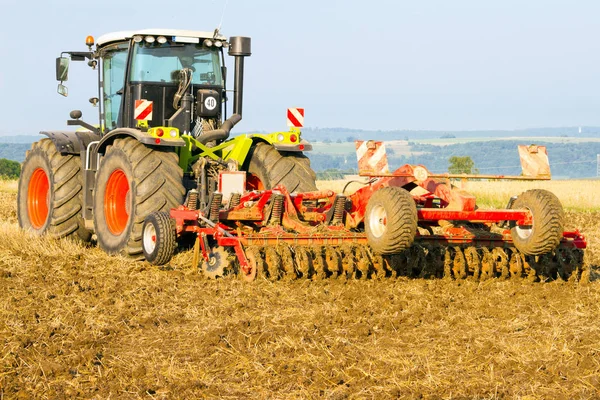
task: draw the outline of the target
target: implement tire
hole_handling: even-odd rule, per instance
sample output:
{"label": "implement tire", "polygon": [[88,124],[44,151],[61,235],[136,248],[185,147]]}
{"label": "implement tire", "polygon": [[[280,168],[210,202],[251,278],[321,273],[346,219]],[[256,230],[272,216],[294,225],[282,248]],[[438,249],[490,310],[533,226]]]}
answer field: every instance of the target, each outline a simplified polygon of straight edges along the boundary
{"label": "implement tire", "polygon": [[290,193],[295,192],[303,192],[316,191],[316,174],[310,167],[310,161],[302,152],[280,152],[271,145],[263,142],[260,142],[255,144],[249,157],[247,172],[251,175],[249,181],[254,181],[251,185],[253,189],[261,190],[270,189],[278,185],[283,185]]}
{"label": "implement tire", "polygon": [[533,218],[533,222],[531,226],[523,227],[515,226],[511,228],[511,234],[515,247],[521,252],[527,255],[539,255],[551,252],[557,248],[563,236],[564,222],[564,213],[563,208],[558,198],[552,193],[546,190],[538,189],[523,192],[512,205],[512,209],[525,209],[530,211]]}
{"label": "implement tire", "polygon": [[121,254],[143,260],[142,235],[144,219],[152,213],[169,210],[180,205],[183,201],[185,190],[182,182],[183,172],[178,163],[178,157],[172,148],[149,147],[130,137],[116,139],[112,145],[108,146],[97,173],[94,200],[94,223],[99,246],[109,254]]}
{"label": "implement tire", "polygon": [[368,201],[364,222],[367,239],[370,246],[377,254],[388,255],[401,253],[412,245],[416,234],[418,221],[416,204],[409,192],[402,188],[396,187],[385,187],[375,192]]}
{"label": "implement tire", "polygon": [[168,263],[172,258],[175,252],[177,245],[176,223],[174,219],[170,218],[169,212],[164,211],[149,214],[145,219],[143,226],[143,231],[142,246],[145,259],[152,264],[160,266]]}
{"label": "implement tire", "polygon": [[91,232],[86,229],[82,215],[83,203],[83,189],[80,156],[64,155],[58,152],[53,142],[49,139],[43,139],[32,144],[32,148],[27,153],[23,164],[18,187],[17,214],[20,227],[40,235],[47,234],[54,238],[63,238],[67,237],[86,242],[91,240]]}

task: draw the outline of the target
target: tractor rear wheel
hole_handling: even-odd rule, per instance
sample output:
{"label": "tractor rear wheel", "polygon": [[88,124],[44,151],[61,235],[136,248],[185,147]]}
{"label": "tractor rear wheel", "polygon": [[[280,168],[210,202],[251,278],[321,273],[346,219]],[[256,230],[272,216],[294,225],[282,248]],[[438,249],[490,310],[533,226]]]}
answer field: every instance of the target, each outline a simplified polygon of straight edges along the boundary
{"label": "tractor rear wheel", "polygon": [[138,259],[143,258],[142,237],[144,219],[153,212],[167,211],[182,204],[185,192],[182,180],[183,172],[178,163],[178,158],[171,148],[151,148],[130,137],[116,139],[112,145],[108,146],[97,173],[94,200],[94,222],[98,243],[103,250],[111,254],[119,253]]}
{"label": "tractor rear wheel", "polygon": [[522,193],[512,205],[512,209],[526,209],[530,211],[533,218],[532,226],[514,226],[511,230],[511,235],[515,246],[518,250],[527,255],[539,255],[551,252],[557,248],[563,236],[564,220],[564,212],[561,204],[558,198],[552,193],[546,190],[538,189],[533,189]]}
{"label": "tractor rear wheel", "polygon": [[310,167],[310,161],[302,152],[280,152],[271,145],[263,142],[259,142],[253,148],[249,157],[247,171],[250,175],[248,182],[251,189],[261,190],[270,189],[278,185],[284,185],[289,192],[301,192],[316,191],[316,174]]}
{"label": "tractor rear wheel", "polygon": [[368,201],[364,222],[367,239],[369,244],[375,253],[384,255],[397,254],[409,248],[414,240],[418,221],[416,203],[408,191],[399,187],[385,187],[375,192]]}
{"label": "tractor rear wheel", "polygon": [[79,156],[60,154],[51,139],[44,139],[33,144],[31,150],[27,152],[26,158],[23,164],[18,187],[18,220],[21,227],[39,234],[47,234],[55,238],[71,237],[87,243],[91,238],[91,232],[86,229],[82,215],[83,193],[81,166],[81,160]]}

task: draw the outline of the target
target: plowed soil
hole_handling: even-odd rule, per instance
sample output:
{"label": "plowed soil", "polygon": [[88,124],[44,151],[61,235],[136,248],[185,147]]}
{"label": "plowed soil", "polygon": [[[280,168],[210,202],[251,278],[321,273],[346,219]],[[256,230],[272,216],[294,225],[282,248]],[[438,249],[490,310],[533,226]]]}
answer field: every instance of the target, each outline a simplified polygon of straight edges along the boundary
{"label": "plowed soil", "polygon": [[445,279],[389,279],[366,281],[257,281],[249,284],[233,278],[210,282],[190,266],[191,254],[180,253],[169,266],[161,268],[104,255],[98,248],[28,236],[16,227],[15,194],[14,190],[0,192],[0,328],[0,399],[145,398],[442,398],[600,398],[600,288],[595,270],[599,265],[600,213],[568,212],[569,228],[580,228],[590,241],[585,260],[592,273],[580,282],[561,281],[533,283],[523,280],[456,281]]}

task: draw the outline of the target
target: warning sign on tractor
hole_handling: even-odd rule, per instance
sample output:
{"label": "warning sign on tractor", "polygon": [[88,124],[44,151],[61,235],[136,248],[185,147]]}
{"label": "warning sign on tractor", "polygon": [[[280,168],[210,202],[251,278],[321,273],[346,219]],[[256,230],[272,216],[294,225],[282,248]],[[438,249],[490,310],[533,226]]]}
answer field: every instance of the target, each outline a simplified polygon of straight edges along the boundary
{"label": "warning sign on tractor", "polygon": [[148,100],[140,99],[142,100],[135,100],[134,119],[139,120],[152,120],[153,116],[152,114],[153,108],[153,102]]}
{"label": "warning sign on tractor", "polygon": [[299,128],[303,127],[304,119],[304,108],[288,108],[287,113],[287,125],[291,127],[294,127]]}

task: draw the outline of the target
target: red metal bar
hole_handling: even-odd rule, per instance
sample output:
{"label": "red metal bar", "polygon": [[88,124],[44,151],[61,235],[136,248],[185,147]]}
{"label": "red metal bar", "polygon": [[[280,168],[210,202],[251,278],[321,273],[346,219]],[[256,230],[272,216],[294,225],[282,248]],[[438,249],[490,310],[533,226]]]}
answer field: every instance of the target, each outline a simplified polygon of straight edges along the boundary
{"label": "red metal bar", "polygon": [[419,220],[427,221],[450,220],[457,220],[475,222],[489,222],[512,221],[516,221],[518,225],[531,225],[532,221],[531,212],[524,210],[485,210],[463,211],[458,211],[435,208],[421,208],[417,210]]}

